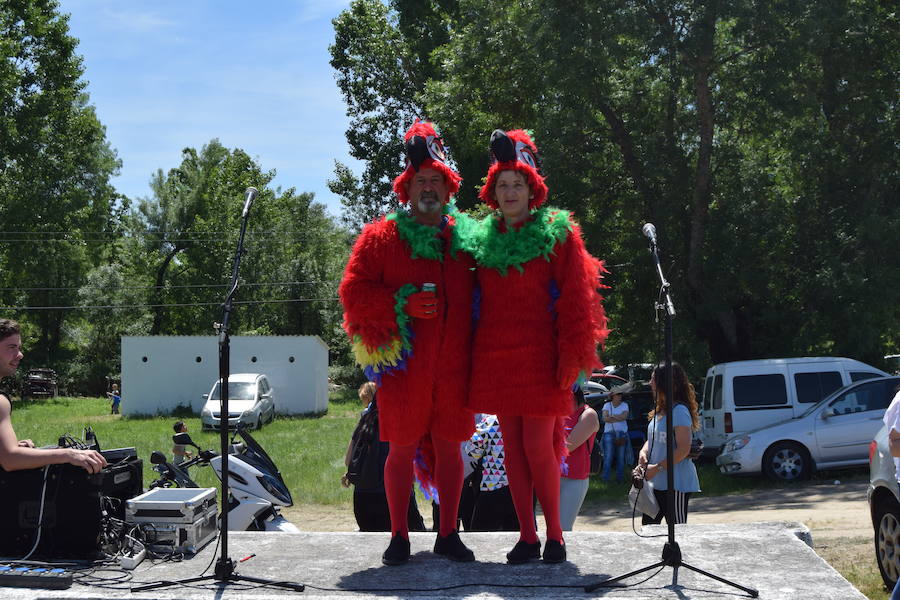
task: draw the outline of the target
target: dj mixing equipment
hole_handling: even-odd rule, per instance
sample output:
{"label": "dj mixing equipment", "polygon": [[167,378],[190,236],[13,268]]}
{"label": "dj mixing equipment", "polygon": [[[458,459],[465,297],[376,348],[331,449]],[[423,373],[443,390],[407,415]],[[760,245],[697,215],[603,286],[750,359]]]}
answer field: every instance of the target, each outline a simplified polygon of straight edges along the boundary
{"label": "dj mixing equipment", "polygon": [[124,520],[126,500],[142,493],[142,461],[138,459],[133,448],[102,451],[109,464],[98,474],[89,474],[82,468],[67,464],[53,465],[44,468],[7,472],[0,469],[0,528],[0,556],[13,559],[23,558],[31,552],[31,558],[56,559],[92,559],[98,555],[103,525],[106,520],[104,513],[115,519]]}

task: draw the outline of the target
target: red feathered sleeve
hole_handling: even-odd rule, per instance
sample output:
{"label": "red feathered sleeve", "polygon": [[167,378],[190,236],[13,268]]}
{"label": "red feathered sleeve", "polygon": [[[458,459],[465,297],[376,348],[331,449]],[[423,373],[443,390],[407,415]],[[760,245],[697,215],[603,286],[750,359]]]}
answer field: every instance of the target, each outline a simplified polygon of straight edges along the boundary
{"label": "red feathered sleeve", "polygon": [[602,346],[609,332],[599,288],[604,287],[601,282],[602,274],[607,272],[602,262],[589,254],[582,239],[580,227],[574,223],[565,241],[554,249],[555,255],[552,260],[555,280],[559,289],[559,296],[555,303],[558,338],[558,366],[565,369],[576,369],[588,377],[593,369],[601,365],[598,355],[598,344]]}
{"label": "red feathered sleeve", "polygon": [[365,226],[358,238],[350,255],[338,293],[344,309],[344,328],[352,340],[359,336],[363,344],[371,350],[384,346],[399,335],[395,309],[397,289],[390,288],[383,281],[383,271],[386,263],[393,223],[382,220]]}

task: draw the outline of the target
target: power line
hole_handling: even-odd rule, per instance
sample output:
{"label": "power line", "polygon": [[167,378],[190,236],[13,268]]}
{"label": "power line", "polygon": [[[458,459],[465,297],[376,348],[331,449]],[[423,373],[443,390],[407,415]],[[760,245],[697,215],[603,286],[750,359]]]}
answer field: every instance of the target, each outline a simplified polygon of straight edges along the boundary
{"label": "power line", "polygon": [[[111,231],[96,231],[80,230],[79,234],[104,235],[165,235],[165,232],[153,230],[133,230]],[[5,235],[31,235],[40,236],[47,235],[70,236],[74,234],[70,231],[23,231],[0,231],[0,236]],[[249,229],[244,233],[249,234],[284,234],[307,233],[307,231],[275,230],[261,230]],[[220,231],[212,230],[204,230],[190,233],[206,234],[211,235],[226,235],[237,234],[237,232],[232,230],[224,230]]]}
{"label": "power line", "polygon": [[[129,289],[133,290],[156,289],[179,289],[202,288],[226,288],[231,284],[183,284],[185,285],[121,286],[116,286],[116,289]],[[291,285],[334,284],[337,281],[288,281],[290,282],[254,283],[241,283],[240,287],[286,286]],[[85,284],[81,286],[51,287],[0,287],[0,291],[54,291],[77,290],[82,288]]]}
{"label": "power line", "polygon": [[[51,310],[85,310],[118,309],[155,308],[221,306],[223,302],[208,302],[204,303],[186,303],[152,304],[114,305],[56,306],[15,307],[11,306],[0,306],[0,311],[28,311]],[[260,300],[234,301],[233,304],[249,305],[256,304],[278,304],[304,302],[329,302],[338,301],[337,297],[329,298],[306,298],[294,299]]]}
{"label": "power line", "polygon": [[[76,232],[54,231],[47,232],[39,231],[0,231],[0,243],[31,242],[83,243],[109,243],[122,240],[136,240],[142,237],[156,237],[158,243],[177,243],[219,241],[231,241],[238,237],[238,231],[192,231],[178,232],[128,231],[95,232],[83,231]],[[288,243],[309,236],[309,230],[249,230],[244,234],[250,239],[264,237],[273,242]],[[179,237],[167,237],[172,234]]]}
{"label": "power line", "polygon": [[[103,243],[110,243],[124,239],[126,239],[124,235],[117,238],[52,238],[40,237],[28,238],[0,239],[0,244],[7,244],[27,242],[70,244]],[[159,240],[160,243],[183,243],[187,242],[196,243],[219,241],[226,242],[231,242],[237,238],[237,233],[226,238],[215,236],[203,237],[170,239],[164,238]],[[291,243],[295,243],[302,240],[299,236],[291,238],[288,234],[280,233],[276,236],[268,236],[265,242],[282,244]],[[254,236],[249,236],[250,241],[254,239]]]}

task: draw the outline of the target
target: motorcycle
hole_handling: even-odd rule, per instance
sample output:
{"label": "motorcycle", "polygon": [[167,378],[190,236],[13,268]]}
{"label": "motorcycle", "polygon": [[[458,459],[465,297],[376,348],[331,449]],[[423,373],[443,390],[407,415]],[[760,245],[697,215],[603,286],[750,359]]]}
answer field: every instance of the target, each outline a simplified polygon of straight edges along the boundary
{"label": "motorcycle", "polygon": [[[280,514],[279,507],[293,506],[292,496],[275,464],[254,438],[240,425],[232,436],[228,459],[228,478],[229,490],[227,505],[229,531],[261,531],[300,532],[297,528]],[[153,451],[150,460],[160,477],[150,484],[151,489],[158,487],[199,487],[189,474],[189,469],[196,466],[211,466],[221,482],[222,476],[222,460],[220,454],[212,450],[201,450],[186,431],[173,436],[174,443],[194,447],[197,451],[197,456],[177,465],[169,462],[161,451]],[[234,442],[239,434],[243,441]]]}

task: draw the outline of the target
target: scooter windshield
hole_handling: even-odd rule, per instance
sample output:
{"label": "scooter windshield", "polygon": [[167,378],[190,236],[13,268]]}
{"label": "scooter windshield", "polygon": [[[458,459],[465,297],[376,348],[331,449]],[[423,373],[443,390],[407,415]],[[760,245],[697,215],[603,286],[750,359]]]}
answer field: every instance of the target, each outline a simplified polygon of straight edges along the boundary
{"label": "scooter windshield", "polygon": [[245,429],[240,429],[239,434],[245,442],[245,448],[241,454],[241,459],[255,467],[261,471],[269,474],[280,483],[287,498],[292,500],[291,495],[278,469],[272,460],[265,451]]}

